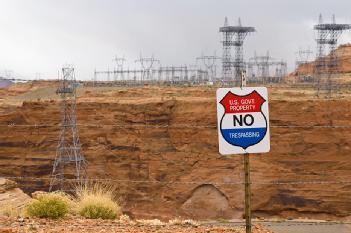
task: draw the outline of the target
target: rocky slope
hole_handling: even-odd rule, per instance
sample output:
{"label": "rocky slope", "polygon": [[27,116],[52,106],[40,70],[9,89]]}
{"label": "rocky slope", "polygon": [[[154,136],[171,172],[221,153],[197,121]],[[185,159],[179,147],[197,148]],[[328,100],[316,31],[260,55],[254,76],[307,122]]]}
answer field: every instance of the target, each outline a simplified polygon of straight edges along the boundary
{"label": "rocky slope", "polygon": [[[215,88],[202,87],[196,88],[161,88],[148,87],[144,88],[80,88],[77,108],[79,132],[84,154],[88,161],[87,171],[90,178],[114,179],[114,183],[119,186],[125,212],[140,218],[170,218],[181,216],[203,219],[234,218],[241,218],[243,214],[243,165],[241,156],[224,157],[218,154],[216,116]],[[350,117],[351,97],[347,96],[332,100],[316,99],[311,91],[279,88],[270,88],[271,153],[251,155],[252,166],[253,215],[263,217],[275,217],[349,218],[351,213],[351,186],[349,182],[351,174],[351,139]],[[6,95],[0,107],[0,176],[10,176],[26,177],[18,180],[26,192],[48,188],[48,180],[51,170],[56,148],[60,121],[59,102],[53,93],[40,96],[40,100],[22,101],[54,89],[44,88],[26,93]],[[44,178],[40,180],[32,180],[27,177]]]}
{"label": "rocky slope", "polygon": [[[351,73],[351,44],[340,45],[336,50],[336,55],[338,59],[338,63],[337,70],[342,74],[340,80],[338,80],[338,83],[349,83],[351,82],[351,78],[349,74]],[[296,82],[301,81],[301,76],[309,76],[313,75],[314,72],[315,62],[313,61],[306,64],[301,65],[285,79],[287,80]]]}
{"label": "rocky slope", "polygon": [[0,178],[0,216],[7,216],[12,217],[12,215],[16,215],[20,213],[26,204],[30,202],[31,198],[20,189],[18,184],[16,182],[2,178]]}

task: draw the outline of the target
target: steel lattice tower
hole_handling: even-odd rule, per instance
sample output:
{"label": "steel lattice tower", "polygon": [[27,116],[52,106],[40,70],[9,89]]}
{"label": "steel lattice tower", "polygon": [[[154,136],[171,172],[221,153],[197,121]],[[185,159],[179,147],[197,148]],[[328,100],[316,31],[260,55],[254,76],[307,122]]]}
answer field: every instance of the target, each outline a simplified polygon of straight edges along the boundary
{"label": "steel lattice tower", "polygon": [[[222,44],[223,48],[222,67],[222,73],[224,81],[232,81],[233,75],[236,80],[241,80],[241,72],[245,70],[245,65],[243,57],[243,44],[244,40],[248,34],[255,31],[255,27],[242,27],[240,17],[238,21],[238,26],[229,26],[227,16],[223,27],[220,27],[219,31],[223,34],[223,39]],[[234,47],[234,60],[232,60],[231,48]],[[233,74],[232,68],[234,68],[234,72]]]}
{"label": "steel lattice tower", "polygon": [[[254,56],[255,57],[249,58],[249,59],[248,63],[247,61],[248,75],[248,80],[258,83],[266,83],[268,82],[279,83],[287,73],[287,64],[284,60],[279,61],[275,61],[275,59],[270,56],[269,51],[267,51],[266,55],[264,55],[258,56],[255,51]],[[273,75],[270,69],[273,68],[271,67],[275,68],[275,72]]]}
{"label": "steel lattice tower", "polygon": [[313,51],[309,49],[304,50],[300,49],[299,50],[299,51],[295,53],[297,57],[296,58],[295,64],[296,68],[295,66],[296,69],[300,67],[299,66],[307,64],[310,62],[310,55],[314,54],[313,53]]}
{"label": "steel lattice tower", "polygon": [[222,59],[220,57],[216,56],[216,54],[215,52],[213,56],[206,56],[202,54],[202,56],[197,58],[196,60],[198,61],[198,60],[202,61],[203,65],[205,66],[206,70],[209,75],[209,81],[216,81],[216,73],[217,69],[216,62],[218,59]]}
{"label": "steel lattice tower", "polygon": [[81,153],[81,148],[76,121],[76,90],[77,84],[75,79],[74,68],[70,67],[62,68],[62,78],[56,92],[61,98],[61,115],[62,113],[61,131],[59,136],[59,140],[57,148],[56,157],[53,165],[52,176],[49,191],[56,190],[64,191],[69,189],[69,182],[65,181],[65,179],[80,181],[86,176],[85,168],[86,162],[84,157]]}
{"label": "steel lattice tower", "polygon": [[309,49],[301,50],[303,49],[299,49],[299,51],[294,54],[296,54],[296,58],[295,65],[296,75],[298,79],[298,81],[311,81],[311,76],[308,74],[313,70],[308,70],[304,72],[300,72],[299,70],[300,68],[308,65],[311,61],[310,62],[310,57],[313,53],[313,51],[308,48]]}
{"label": "steel lattice tower", "polygon": [[[320,13],[318,24],[313,27],[317,32],[317,37],[316,41],[317,43],[317,49],[315,69],[314,71],[317,82],[318,96],[321,90],[327,90],[329,98],[331,96],[331,92],[333,88],[331,77],[338,73],[338,59],[336,54],[336,50],[338,39],[345,30],[351,29],[351,24],[336,24],[335,18],[334,14],[332,18],[332,23],[323,23],[323,19]],[[329,50],[327,54],[326,52],[327,46],[329,46]]]}
{"label": "steel lattice tower", "polygon": [[266,79],[268,79],[270,75],[270,65],[273,65],[272,60],[271,62],[272,58],[271,56],[270,58],[269,51],[267,51],[266,55],[258,56],[255,51],[254,56],[254,57],[249,59],[249,64],[256,66],[257,66],[257,78],[261,78],[263,82]]}
{"label": "steel lattice tower", "polygon": [[114,71],[114,81],[124,81],[124,74],[123,76],[124,67],[123,67],[126,60],[124,57],[120,57],[114,56],[116,57],[112,60],[114,61],[116,65]]}
{"label": "steel lattice tower", "polygon": [[142,57],[142,55],[140,52],[140,59],[139,59],[135,61],[137,63],[138,61],[141,65],[143,71],[142,74],[141,80],[142,82],[147,81],[152,81],[153,77],[153,67],[155,63],[161,64],[160,63],[160,61],[156,59],[155,59],[153,55],[150,57]]}

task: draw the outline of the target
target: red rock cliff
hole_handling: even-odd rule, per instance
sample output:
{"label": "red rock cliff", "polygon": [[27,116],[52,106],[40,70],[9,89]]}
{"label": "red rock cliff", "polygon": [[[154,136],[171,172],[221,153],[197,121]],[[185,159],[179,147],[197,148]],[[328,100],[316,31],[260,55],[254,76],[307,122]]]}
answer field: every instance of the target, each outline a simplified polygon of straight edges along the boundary
{"label": "red rock cliff", "polygon": [[[90,178],[109,178],[118,180],[125,210],[134,215],[141,217],[161,217],[189,216],[195,218],[241,217],[243,212],[243,184],[237,184],[243,181],[243,168],[241,156],[223,157],[218,154],[216,120],[215,88],[202,88],[141,88],[137,89],[103,88],[80,90],[77,108],[79,132],[84,154],[88,161],[88,173]],[[307,95],[304,91],[281,90],[279,88],[270,90],[271,152],[267,154],[252,155],[253,209],[254,216],[266,216],[338,218],[350,216],[351,206],[351,190],[349,182],[351,173],[351,131],[350,127],[330,128],[323,126],[334,125],[349,125],[351,101],[350,97],[334,100],[319,100]],[[39,101],[25,102],[17,106],[8,104],[20,101],[21,95],[16,100],[6,99],[0,107],[0,176],[49,177],[56,148],[60,122],[59,103],[54,94],[44,97]],[[21,181],[27,192],[47,188],[47,181]],[[40,127],[26,126],[40,123],[49,125]],[[4,126],[12,122],[18,126]],[[320,182],[303,183],[311,181],[324,181]],[[318,127],[306,127],[313,125]]]}

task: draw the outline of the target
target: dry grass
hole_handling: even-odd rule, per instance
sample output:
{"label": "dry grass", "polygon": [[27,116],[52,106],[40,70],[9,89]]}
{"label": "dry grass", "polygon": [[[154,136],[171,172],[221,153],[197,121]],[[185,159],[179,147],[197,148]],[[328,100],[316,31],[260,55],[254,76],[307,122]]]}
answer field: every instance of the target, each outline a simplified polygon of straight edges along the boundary
{"label": "dry grass", "polygon": [[121,215],[121,210],[120,206],[116,200],[114,195],[116,188],[112,185],[100,183],[87,183],[77,186],[76,189],[77,200],[76,201],[76,212],[80,215],[87,218],[92,219],[114,219]]}
{"label": "dry grass", "polygon": [[135,223],[128,215],[124,214],[123,214],[119,217],[119,221],[121,224],[130,225],[134,225]]}
{"label": "dry grass", "polygon": [[6,205],[0,206],[0,216],[13,217],[19,217],[24,215],[24,209],[14,205],[14,204],[10,204],[12,203]]}
{"label": "dry grass", "polygon": [[199,226],[199,223],[191,219],[187,219],[183,220],[179,218],[177,218],[169,220],[168,224],[171,225],[190,226]]}
{"label": "dry grass", "polygon": [[137,220],[136,222],[143,225],[152,226],[164,226],[167,224],[163,222],[158,219],[144,220],[146,219],[139,219],[141,220]]}
{"label": "dry grass", "polygon": [[46,197],[57,197],[68,203],[70,207],[73,206],[74,206],[74,200],[72,196],[62,191],[48,192],[38,191],[32,194],[34,199],[39,200]]}

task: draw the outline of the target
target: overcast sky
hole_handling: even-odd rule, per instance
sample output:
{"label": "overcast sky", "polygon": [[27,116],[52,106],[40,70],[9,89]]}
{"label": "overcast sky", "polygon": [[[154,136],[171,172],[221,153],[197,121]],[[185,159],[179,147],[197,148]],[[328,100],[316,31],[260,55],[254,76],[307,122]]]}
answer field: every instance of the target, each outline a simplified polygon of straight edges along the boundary
{"label": "overcast sky", "polygon": [[[0,24],[0,74],[5,70],[13,70],[16,76],[33,78],[40,72],[42,78],[57,78],[57,72],[63,64],[70,63],[75,66],[78,79],[91,79],[95,68],[99,70],[112,69],[114,65],[112,60],[115,55],[124,56],[127,60],[126,67],[133,68],[140,52],[145,56],[153,55],[161,61],[162,65],[172,65],[195,64],[195,58],[203,53],[210,55],[217,51],[217,56],[222,54],[220,43],[221,36],[218,31],[224,22],[224,17],[228,16],[230,24],[236,24],[239,16],[244,26],[254,26],[258,31],[246,39],[244,49],[245,57],[251,57],[254,53],[263,54],[269,49],[271,57],[287,60],[290,70],[294,67],[295,53],[300,47],[315,50],[313,24],[317,22],[319,13],[323,14],[325,21],[331,21],[331,16],[334,12],[338,23],[351,23],[351,0],[199,0],[62,0],[0,0],[1,5]],[[345,33],[340,42],[351,42],[351,33]]]}

